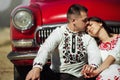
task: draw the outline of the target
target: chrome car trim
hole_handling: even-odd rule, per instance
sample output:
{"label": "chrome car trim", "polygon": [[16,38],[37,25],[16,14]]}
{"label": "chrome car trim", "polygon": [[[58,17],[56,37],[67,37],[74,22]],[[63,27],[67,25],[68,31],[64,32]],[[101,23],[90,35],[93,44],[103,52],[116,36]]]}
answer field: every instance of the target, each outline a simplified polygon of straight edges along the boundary
{"label": "chrome car trim", "polygon": [[[62,23],[60,24],[54,24],[48,25],[38,26],[38,28],[36,29],[34,37],[35,37],[35,43],[40,46],[40,44],[41,46],[44,41],[49,35],[56,27],[60,27],[65,24],[67,23]],[[37,35],[36,35],[39,30],[39,33],[42,33],[38,35],[40,36],[38,37],[42,37],[42,39],[41,43],[37,43],[37,38],[36,40]]]}
{"label": "chrome car trim", "polygon": [[7,58],[11,60],[15,60],[28,59],[34,59],[37,54],[36,53],[38,52],[30,52],[28,53],[27,51],[25,55],[24,52],[10,52],[7,57],[9,57]]}
{"label": "chrome car trim", "polygon": [[21,40],[13,40],[12,43],[14,47],[33,47],[35,44],[33,39],[23,39]]}
{"label": "chrome car trim", "polygon": [[[21,30],[26,30],[31,28],[34,24],[33,20],[34,22],[33,18],[34,20],[32,11],[26,8],[19,8],[15,10],[11,13],[12,18],[12,22],[16,29]],[[19,27],[15,24],[13,19],[17,12],[19,12],[20,11],[25,11],[31,14],[32,20],[31,24],[27,27],[23,29]]]}

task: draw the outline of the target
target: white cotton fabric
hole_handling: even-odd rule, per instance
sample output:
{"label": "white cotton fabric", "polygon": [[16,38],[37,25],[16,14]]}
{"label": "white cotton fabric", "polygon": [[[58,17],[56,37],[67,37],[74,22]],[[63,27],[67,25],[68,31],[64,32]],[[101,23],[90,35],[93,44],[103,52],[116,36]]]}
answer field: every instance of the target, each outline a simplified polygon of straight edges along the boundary
{"label": "white cotton fabric", "polygon": [[107,49],[109,50],[101,49],[100,48],[101,58],[102,56],[102,61],[103,61],[110,55],[114,57],[115,58],[115,62],[106,69],[100,73],[100,74],[97,78],[96,80],[120,80],[120,34],[117,39],[116,37],[117,41],[114,45],[113,43],[114,48],[110,49],[111,50]]}
{"label": "white cotton fabric", "polygon": [[[81,77],[83,75],[79,73],[81,72],[82,66],[88,63],[91,65],[93,65],[93,64],[97,66],[101,63],[101,58],[99,48],[98,48],[95,40],[90,36],[84,32],[81,32],[78,36],[78,33],[74,33],[74,32],[68,30],[68,28],[67,24],[64,25],[54,30],[50,35],[43,45],[41,46],[35,59],[34,59],[33,67],[37,67],[40,65],[34,65],[36,63],[41,63],[40,68],[45,64],[48,58],[48,56],[51,56],[51,64],[50,68],[54,71],[60,73],[67,73],[73,75],[77,77]],[[72,36],[75,35],[75,46],[73,46],[73,48],[75,47],[75,52],[72,51],[72,45],[73,45],[72,40]],[[68,45],[65,45],[66,44]],[[66,49],[67,48],[69,49]]]}

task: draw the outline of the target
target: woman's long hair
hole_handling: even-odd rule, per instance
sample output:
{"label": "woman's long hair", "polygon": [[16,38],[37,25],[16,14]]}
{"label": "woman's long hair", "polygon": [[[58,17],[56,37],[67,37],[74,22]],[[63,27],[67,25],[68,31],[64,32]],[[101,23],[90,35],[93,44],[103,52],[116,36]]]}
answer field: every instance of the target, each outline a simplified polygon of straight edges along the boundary
{"label": "woman's long hair", "polygon": [[[111,33],[113,33],[112,29],[108,26],[107,25],[104,21],[105,20],[100,19],[102,18],[96,17],[92,17],[88,18],[88,21],[94,21],[100,23],[102,23],[103,28],[105,29],[109,37],[112,37]],[[98,38],[97,38],[94,39],[96,40],[99,45],[100,41]]]}

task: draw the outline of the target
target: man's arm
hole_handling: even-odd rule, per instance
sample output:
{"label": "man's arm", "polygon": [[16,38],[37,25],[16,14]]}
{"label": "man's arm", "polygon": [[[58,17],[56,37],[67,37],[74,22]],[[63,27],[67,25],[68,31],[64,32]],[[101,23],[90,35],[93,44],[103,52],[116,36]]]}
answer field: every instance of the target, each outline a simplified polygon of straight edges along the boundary
{"label": "man's arm", "polygon": [[54,30],[46,40],[42,46],[40,47],[37,55],[35,59],[34,58],[33,67],[31,71],[30,70],[26,77],[26,80],[40,80],[40,73],[42,70],[43,65],[45,64],[48,58],[49,53],[52,51],[58,46],[61,39],[61,34],[59,28],[58,28]]}
{"label": "man's arm", "polygon": [[99,49],[97,44],[95,40],[93,39],[95,38],[91,38],[88,42],[87,50],[88,52],[87,51],[88,55],[88,64],[84,65],[82,70],[81,73],[87,78],[89,78],[89,74],[88,76],[89,73],[93,73],[94,70],[100,65],[102,60],[101,61],[101,57]]}
{"label": "man's arm", "polygon": [[45,41],[38,51],[38,53],[35,59],[34,58],[33,67],[38,67],[42,69],[42,67],[46,62],[48,59],[48,57],[53,50],[54,52],[54,50],[59,44],[61,40],[61,35],[62,37],[61,32],[60,30],[62,29],[58,28],[56,29],[55,29]]}
{"label": "man's arm", "polygon": [[100,51],[96,42],[94,39],[95,38],[91,38],[89,41],[87,49],[88,53],[88,64],[93,66],[98,67],[101,63],[102,59],[101,58]]}

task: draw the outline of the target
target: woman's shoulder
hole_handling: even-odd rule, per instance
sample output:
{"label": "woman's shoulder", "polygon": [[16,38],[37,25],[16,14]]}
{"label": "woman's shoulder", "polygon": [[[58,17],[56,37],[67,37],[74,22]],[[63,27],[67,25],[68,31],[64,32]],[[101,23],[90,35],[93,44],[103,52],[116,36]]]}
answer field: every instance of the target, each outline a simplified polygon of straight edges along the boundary
{"label": "woman's shoulder", "polygon": [[117,45],[120,41],[120,34],[114,34],[112,42],[113,41],[117,42],[116,43]]}
{"label": "woman's shoulder", "polygon": [[113,37],[111,41],[109,42],[103,42],[105,43],[102,42],[100,43],[99,48],[102,50],[111,50],[120,45],[120,34],[113,34]]}

